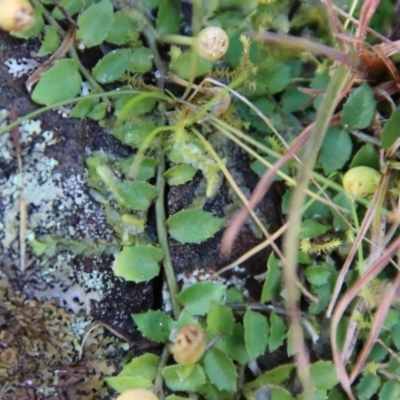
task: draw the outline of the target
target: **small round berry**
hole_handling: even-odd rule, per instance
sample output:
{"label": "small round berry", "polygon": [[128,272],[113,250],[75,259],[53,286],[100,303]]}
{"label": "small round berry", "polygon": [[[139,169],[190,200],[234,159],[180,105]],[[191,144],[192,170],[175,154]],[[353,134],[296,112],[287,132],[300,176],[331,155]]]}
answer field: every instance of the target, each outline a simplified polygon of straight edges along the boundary
{"label": "small round berry", "polygon": [[203,29],[197,36],[195,44],[195,48],[199,56],[205,59],[210,60],[216,60],[222,57],[226,52],[228,48],[229,44],[229,39],[226,33],[222,28],[216,27],[210,27]]}
{"label": "small round berry", "polygon": [[193,325],[186,325],[177,333],[176,339],[173,345],[171,345],[171,351],[176,362],[182,365],[191,365],[197,362],[202,356],[206,348],[207,344],[207,339],[204,331],[200,327]]}

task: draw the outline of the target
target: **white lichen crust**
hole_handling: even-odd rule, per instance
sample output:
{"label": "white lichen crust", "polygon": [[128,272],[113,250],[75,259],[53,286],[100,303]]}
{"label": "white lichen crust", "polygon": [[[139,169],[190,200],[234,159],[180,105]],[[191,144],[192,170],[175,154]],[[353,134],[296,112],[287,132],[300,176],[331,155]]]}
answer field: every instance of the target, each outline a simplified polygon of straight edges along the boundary
{"label": "white lichen crust", "polygon": [[[0,279],[10,278],[10,271],[20,268],[20,247],[19,243],[20,225],[20,202],[22,198],[26,207],[26,245],[27,253],[25,278],[28,282],[30,274],[40,274],[41,285],[24,286],[24,291],[29,297],[38,299],[58,297],[60,305],[65,306],[76,313],[82,310],[89,312],[91,299],[99,301],[110,287],[110,283],[98,270],[85,271],[72,252],[57,248],[57,237],[65,243],[70,240],[78,246],[90,246],[98,242],[110,242],[113,238],[113,232],[106,222],[106,218],[101,206],[92,201],[86,192],[84,174],[73,173],[69,175],[59,172],[57,159],[45,155],[47,151],[57,143],[54,132],[42,130],[40,121],[27,120],[19,126],[23,174],[18,169],[16,153],[10,132],[0,135],[0,166],[8,166],[0,170],[0,259],[5,266],[0,271]],[[5,126],[9,114],[8,110],[0,110],[0,126]],[[38,255],[32,254],[31,249],[42,252]]]}

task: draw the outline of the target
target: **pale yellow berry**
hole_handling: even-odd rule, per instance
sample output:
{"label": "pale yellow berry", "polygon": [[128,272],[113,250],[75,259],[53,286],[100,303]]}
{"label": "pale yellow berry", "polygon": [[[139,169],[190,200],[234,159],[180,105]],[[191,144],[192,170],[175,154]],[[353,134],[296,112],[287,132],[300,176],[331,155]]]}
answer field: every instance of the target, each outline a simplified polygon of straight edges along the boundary
{"label": "pale yellow berry", "polygon": [[6,31],[24,31],[30,28],[34,24],[35,20],[33,13],[33,8],[31,4],[28,0],[0,0],[0,28]]}
{"label": "pale yellow berry", "polygon": [[365,197],[375,192],[379,182],[381,176],[379,172],[372,168],[365,166],[360,166],[349,169],[343,177],[343,185],[346,190],[350,195],[355,196]]}
{"label": "pale yellow berry", "polygon": [[152,392],[148,390],[142,389],[131,389],[126,391],[125,391],[118,396],[115,400],[158,400],[158,397]]}
{"label": "pale yellow berry", "polygon": [[207,27],[200,32],[197,37],[195,43],[195,48],[199,56],[205,59],[210,60],[216,60],[222,57],[226,52],[228,48],[229,44],[229,39],[226,33],[222,28],[216,27]]}
{"label": "pale yellow berry", "polygon": [[202,356],[206,348],[207,344],[207,339],[204,331],[200,327],[193,325],[186,325],[179,331],[176,338],[175,343],[171,345],[171,351],[176,362],[182,365],[191,365],[197,362]]}

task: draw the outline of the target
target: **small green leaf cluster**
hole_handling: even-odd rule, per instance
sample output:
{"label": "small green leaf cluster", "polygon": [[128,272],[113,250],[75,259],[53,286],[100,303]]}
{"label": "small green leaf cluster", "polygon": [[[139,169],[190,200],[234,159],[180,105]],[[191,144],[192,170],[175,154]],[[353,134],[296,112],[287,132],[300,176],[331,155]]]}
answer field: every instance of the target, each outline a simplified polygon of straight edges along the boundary
{"label": "small green leaf cluster", "polygon": [[[359,398],[363,400],[368,400],[378,396],[379,400],[394,399],[400,395],[400,384],[394,379],[390,379],[400,374],[400,362],[398,358],[398,353],[400,349],[400,343],[399,339],[400,329],[400,325],[399,320],[400,314],[398,310],[392,309],[389,312],[384,323],[384,326],[380,333],[378,342],[374,345],[367,359],[367,363],[363,370],[362,377],[356,386],[356,392]],[[368,336],[372,323],[371,319],[369,315],[359,316],[363,320],[357,321],[357,325],[361,327],[361,339],[365,339]]]}
{"label": "small green leaf cluster", "polygon": [[[159,310],[150,310],[146,312],[131,315],[139,330],[146,338],[158,343],[166,344],[163,354],[167,355],[160,367],[160,358],[152,354],[147,354],[131,359],[117,376],[107,378],[107,383],[118,392],[135,388],[161,390],[159,378],[163,379],[167,388],[173,391],[199,394],[206,399],[232,399],[240,391],[248,394],[267,389],[274,397],[281,395],[288,399],[294,399],[293,395],[285,388],[292,376],[295,365],[291,363],[279,366],[251,380],[243,382],[237,372],[250,362],[265,354],[272,353],[283,346],[288,334],[285,318],[273,311],[268,317],[262,312],[243,307],[241,312],[234,312],[234,303],[229,303],[230,299],[238,299],[239,292],[235,289],[229,289],[224,285],[208,282],[198,282],[181,291],[177,299],[183,310],[176,321],[169,315]],[[190,365],[174,364],[172,357],[168,357],[168,341],[173,340],[176,332],[189,325],[201,327],[206,333],[209,345],[199,361]],[[311,375],[315,384],[316,391],[322,394],[332,389],[337,383],[337,377],[332,361],[319,361],[311,365]],[[264,292],[271,294],[280,289],[280,283],[276,278],[272,284],[266,280]],[[269,262],[269,277],[277,273],[270,270],[278,267],[277,261],[273,256]]]}

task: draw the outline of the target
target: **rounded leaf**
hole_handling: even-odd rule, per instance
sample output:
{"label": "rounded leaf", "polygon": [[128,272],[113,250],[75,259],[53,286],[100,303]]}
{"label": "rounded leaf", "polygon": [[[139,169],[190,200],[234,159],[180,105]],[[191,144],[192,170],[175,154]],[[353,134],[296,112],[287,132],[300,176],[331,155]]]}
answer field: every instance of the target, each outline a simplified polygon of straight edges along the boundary
{"label": "rounded leaf", "polygon": [[78,71],[78,63],[76,60],[68,59],[63,59],[57,61],[51,68],[42,74],[38,83],[32,93],[32,100],[39,104],[50,106],[62,101],[72,99],[80,92],[81,86],[81,77]]}
{"label": "rounded leaf", "polygon": [[103,57],[96,65],[93,70],[93,75],[96,80],[101,83],[107,83],[115,81],[120,78],[124,74],[128,67],[130,58],[132,53],[130,49],[118,49],[110,52]]}
{"label": "rounded leaf", "polygon": [[182,243],[194,243],[198,244],[212,237],[215,233],[219,231],[223,223],[223,219],[214,216],[212,213],[204,211],[198,207],[193,209],[182,210],[168,218],[167,223],[170,235],[176,240]]}
{"label": "rounded leaf", "polygon": [[123,278],[128,281],[132,281],[137,283],[150,280],[159,274],[159,267],[158,263],[162,260],[164,256],[162,250],[154,246],[138,245],[131,246],[125,246],[121,252],[117,254],[113,266],[114,274]]}
{"label": "rounded leaf", "polygon": [[76,38],[84,44],[86,48],[92,47],[101,44],[108,34],[108,32],[113,22],[113,6],[110,0],[101,0],[97,3],[91,4],[78,18],[78,24],[79,28],[76,33]]}

